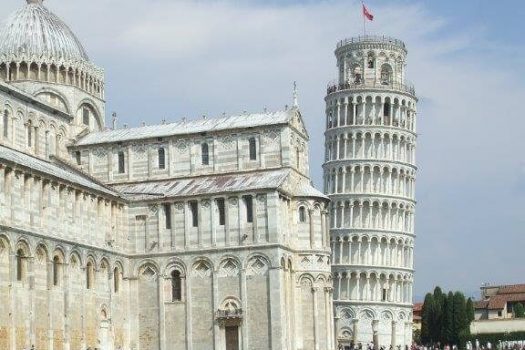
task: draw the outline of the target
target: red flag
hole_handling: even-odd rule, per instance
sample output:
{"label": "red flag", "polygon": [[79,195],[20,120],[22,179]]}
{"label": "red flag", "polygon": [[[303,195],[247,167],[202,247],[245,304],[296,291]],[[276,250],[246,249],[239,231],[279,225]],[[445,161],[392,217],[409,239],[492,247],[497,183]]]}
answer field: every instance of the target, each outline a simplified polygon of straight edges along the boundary
{"label": "red flag", "polygon": [[372,21],[374,17],[373,15],[364,4],[364,3],[362,4],[363,10],[363,16],[367,18],[368,20]]}

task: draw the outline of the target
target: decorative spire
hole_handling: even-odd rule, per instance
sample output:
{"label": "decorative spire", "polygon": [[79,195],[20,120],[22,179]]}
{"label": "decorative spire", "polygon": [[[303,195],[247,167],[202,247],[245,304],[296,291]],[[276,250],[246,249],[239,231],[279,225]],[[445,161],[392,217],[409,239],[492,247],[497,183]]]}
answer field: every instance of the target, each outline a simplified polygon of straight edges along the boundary
{"label": "decorative spire", "polygon": [[294,81],[293,98],[293,106],[297,108],[298,106],[298,98],[297,83],[298,82]]}

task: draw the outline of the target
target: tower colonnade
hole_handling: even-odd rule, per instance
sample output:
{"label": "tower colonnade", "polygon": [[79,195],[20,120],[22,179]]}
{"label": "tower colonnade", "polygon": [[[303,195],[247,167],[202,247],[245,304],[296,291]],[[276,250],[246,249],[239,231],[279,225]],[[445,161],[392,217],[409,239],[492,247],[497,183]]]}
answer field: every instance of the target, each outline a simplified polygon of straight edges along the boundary
{"label": "tower colonnade", "polygon": [[334,292],[335,342],[346,350],[354,344],[374,342],[377,348],[411,345],[412,336],[412,301],[414,249],[415,232],[414,227],[415,207],[417,100],[414,90],[405,80],[406,46],[400,40],[384,37],[367,36],[345,40],[339,43],[335,52],[339,73],[338,82],[328,86],[326,99],[326,115],[324,179],[324,191],[331,198],[330,223]]}

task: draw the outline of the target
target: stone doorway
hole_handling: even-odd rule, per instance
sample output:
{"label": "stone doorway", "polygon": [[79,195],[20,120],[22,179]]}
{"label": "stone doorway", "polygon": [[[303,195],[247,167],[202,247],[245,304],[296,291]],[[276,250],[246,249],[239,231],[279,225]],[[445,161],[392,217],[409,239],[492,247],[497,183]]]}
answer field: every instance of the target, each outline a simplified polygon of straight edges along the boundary
{"label": "stone doorway", "polygon": [[226,350],[239,350],[239,327],[237,326],[227,326],[226,325],[225,330]]}

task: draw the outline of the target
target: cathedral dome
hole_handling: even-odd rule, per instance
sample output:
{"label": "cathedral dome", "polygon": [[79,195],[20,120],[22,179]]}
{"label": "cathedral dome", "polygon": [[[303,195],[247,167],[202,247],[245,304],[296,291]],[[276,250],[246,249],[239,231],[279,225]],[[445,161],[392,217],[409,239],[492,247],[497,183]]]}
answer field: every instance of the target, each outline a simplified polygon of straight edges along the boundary
{"label": "cathedral dome", "polygon": [[43,0],[26,0],[28,4],[11,15],[0,29],[0,59],[3,61],[30,61],[72,63],[89,62],[89,58],[81,43],[67,25],[59,18],[42,5]]}

